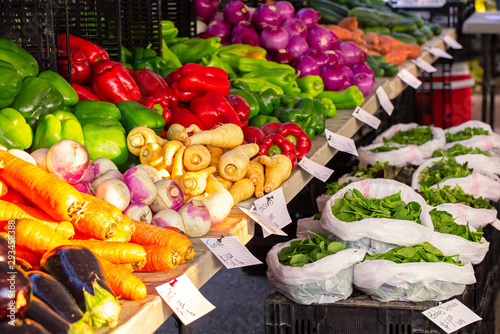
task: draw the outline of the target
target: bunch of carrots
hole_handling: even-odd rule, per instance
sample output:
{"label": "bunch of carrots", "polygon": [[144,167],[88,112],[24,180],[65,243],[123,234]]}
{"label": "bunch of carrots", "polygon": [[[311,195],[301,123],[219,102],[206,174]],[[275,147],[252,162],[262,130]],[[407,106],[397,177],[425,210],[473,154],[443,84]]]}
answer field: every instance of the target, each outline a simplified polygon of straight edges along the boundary
{"label": "bunch of carrots", "polygon": [[407,44],[388,35],[375,33],[374,32],[364,33],[364,31],[358,27],[358,22],[356,17],[346,17],[340,21],[337,25],[326,25],[324,26],[336,34],[341,42],[347,41],[351,41],[355,43],[365,52],[369,55],[384,55],[385,61],[399,65],[408,59],[418,58],[422,53],[422,47],[416,44]]}
{"label": "bunch of carrots", "polygon": [[0,224],[6,232],[0,232],[5,237],[14,237],[16,256],[25,260],[34,266],[38,265],[44,253],[56,247],[67,245],[80,245],[88,248],[98,257],[107,281],[115,296],[130,299],[141,299],[147,295],[146,285],[132,273],[136,271],[167,271],[193,258],[195,254],[190,239],[173,228],[163,228],[130,219],[111,204],[95,197],[83,194],[67,183],[40,168],[17,157],[8,152],[0,150]]}
{"label": "bunch of carrots", "polygon": [[233,199],[233,205],[254,195],[258,198],[262,197],[265,192],[270,192],[278,188],[284,180],[288,178],[292,169],[291,161],[285,155],[278,155],[271,158],[264,156],[255,157],[260,149],[257,144],[243,144],[244,137],[242,129],[238,126],[233,124],[225,124],[210,130],[200,130],[196,125],[192,125],[187,128],[179,124],[173,124],[169,128],[165,139],[157,136],[152,130],[146,127],[136,127],[127,135],[127,144],[130,152],[140,157],[141,163],[152,166],[161,171],[162,176],[166,175],[180,185],[186,199],[202,196],[207,192],[207,186],[213,183],[214,177],[222,187],[229,191]]}

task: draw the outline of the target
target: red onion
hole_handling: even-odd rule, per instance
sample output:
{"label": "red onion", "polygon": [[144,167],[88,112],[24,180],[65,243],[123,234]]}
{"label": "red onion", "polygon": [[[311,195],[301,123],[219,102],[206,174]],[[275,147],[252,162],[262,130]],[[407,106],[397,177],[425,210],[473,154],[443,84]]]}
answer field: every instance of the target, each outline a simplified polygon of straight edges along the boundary
{"label": "red onion", "polygon": [[234,34],[240,30],[251,30],[256,31],[255,27],[253,25],[250,21],[241,21],[237,23],[232,27],[232,34]]}
{"label": "red onion", "polygon": [[284,49],[287,45],[289,41],[289,35],[287,31],[282,27],[268,26],[261,31],[260,38],[260,42],[263,48],[270,51],[277,51],[280,49]]}
{"label": "red onion", "polygon": [[213,35],[205,31],[200,33],[196,36],[199,38],[203,39],[207,39],[215,36],[213,36]]}
{"label": "red onion", "polygon": [[305,53],[309,48],[307,41],[304,37],[298,36],[292,36],[289,40],[286,49],[293,57],[297,59]]}
{"label": "red onion", "polygon": [[310,48],[318,50],[326,51],[331,49],[334,41],[331,31],[323,27],[317,26],[309,29],[307,40],[309,44]]}
{"label": "red onion", "polygon": [[232,34],[231,37],[231,44],[246,44],[254,46],[260,46],[260,40],[259,36],[256,31],[247,29],[248,30],[239,30]]}
{"label": "red onion", "polygon": [[320,50],[316,50],[310,49],[305,54],[305,55],[310,56],[314,59],[315,59],[318,64],[320,67],[327,64],[329,61],[329,56],[324,52]]}
{"label": "red onion", "polygon": [[308,75],[320,75],[320,70],[319,66],[315,60],[312,57],[303,55],[304,56],[301,56],[297,65],[295,69],[299,74],[299,78],[301,78]]}
{"label": "red onion", "polygon": [[324,82],[325,90],[336,91],[340,90],[343,86],[345,79],[345,75],[341,68],[334,65],[326,65],[320,68],[320,75]]}
{"label": "red onion", "polygon": [[288,1],[279,1],[274,4],[274,6],[278,9],[281,14],[283,19],[293,18],[295,13],[295,10],[292,4]]}
{"label": "red onion", "polygon": [[340,46],[340,41],[337,35],[333,31],[329,30],[330,33],[332,37],[332,45],[330,49],[331,50],[335,50],[333,51],[339,50]]}
{"label": "red onion", "polygon": [[370,67],[365,61],[361,61],[351,66],[351,68],[354,74],[363,73],[367,74],[375,78],[375,76],[374,72]]}
{"label": "red onion", "polygon": [[248,20],[249,16],[248,8],[246,4],[239,0],[235,0],[227,3],[224,8],[223,11],[224,18],[231,24],[233,25],[239,22],[244,20]]}
{"label": "red onion", "polygon": [[321,14],[317,11],[312,8],[308,7],[300,9],[294,16],[295,17],[302,21],[307,27],[309,29],[317,26],[319,21],[321,17]]}
{"label": "red onion", "polygon": [[354,76],[354,72],[353,71],[350,67],[346,66],[342,66],[341,68],[345,75],[346,75],[346,79],[349,80]]}
{"label": "red onion", "polygon": [[282,19],[280,13],[274,5],[267,4],[263,4],[256,9],[252,17],[252,22],[257,28],[261,30],[269,26],[280,26]]}
{"label": "red onion", "polygon": [[352,85],[356,85],[358,87],[365,97],[370,94],[373,89],[374,83],[374,76],[373,78],[370,74],[364,73],[358,73],[354,75],[354,76],[351,80]]}
{"label": "red onion", "polygon": [[218,8],[219,8],[220,0],[196,0],[195,2],[196,8],[196,12],[197,18],[207,23],[214,17],[217,12]]}
{"label": "red onion", "polygon": [[350,87],[351,86],[352,86],[351,80],[350,79],[346,79],[344,82],[344,83],[341,89],[339,90],[342,91]]}
{"label": "red onion", "polygon": [[293,66],[295,65],[296,61],[296,59],[292,56],[288,50],[284,49],[280,49],[273,57],[272,60],[275,62],[282,64],[287,64]]}
{"label": "red onion", "polygon": [[340,67],[344,66],[345,62],[344,56],[343,55],[340,51],[336,50],[329,50],[325,51],[325,53],[328,57],[329,59],[328,64],[331,65],[335,65],[339,67]]}
{"label": "red onion", "polygon": [[225,21],[211,21],[208,25],[206,30],[205,32],[212,35],[213,36],[222,38],[221,39],[221,41],[227,41],[230,39],[231,33],[231,26]]}
{"label": "red onion", "polygon": [[217,12],[213,17],[208,23],[210,23],[214,21],[223,21],[225,20],[223,12]]}
{"label": "red onion", "polygon": [[361,60],[363,54],[361,50],[357,44],[353,42],[347,41],[346,42],[342,42],[340,45],[340,50],[344,56],[345,60],[345,64],[348,66],[351,66],[355,64]]}
{"label": "red onion", "polygon": [[289,18],[291,19],[287,19],[282,22],[281,26],[287,30],[290,36],[294,36],[296,35],[301,36],[305,38],[307,38],[308,33],[306,25],[301,21],[297,18]]}

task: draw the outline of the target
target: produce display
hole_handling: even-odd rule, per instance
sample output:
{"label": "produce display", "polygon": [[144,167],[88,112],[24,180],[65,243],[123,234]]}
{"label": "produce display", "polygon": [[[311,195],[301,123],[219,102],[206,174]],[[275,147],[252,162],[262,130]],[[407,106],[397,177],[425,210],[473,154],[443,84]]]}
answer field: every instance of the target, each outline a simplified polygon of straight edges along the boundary
{"label": "produce display", "polygon": [[473,136],[480,135],[490,135],[489,131],[479,127],[467,127],[467,128],[461,131],[459,131],[455,133],[446,132],[446,142],[448,143],[469,139],[473,137]]}
{"label": "produce display", "polygon": [[467,163],[463,164],[458,163],[452,156],[451,158],[444,158],[434,163],[431,167],[427,167],[423,169],[419,177],[419,184],[422,186],[430,186],[438,183],[450,178],[466,177],[472,173],[468,167],[467,168]]}
{"label": "produce display", "polygon": [[468,224],[466,225],[460,225],[455,222],[453,216],[449,213],[445,211],[440,211],[435,208],[429,212],[431,216],[434,226],[435,231],[442,233],[450,234],[460,236],[465,239],[471,241],[476,242],[480,242],[483,235],[481,226],[475,233],[471,231]]}
{"label": "produce display", "polygon": [[478,208],[483,208],[487,209],[491,207],[490,203],[481,197],[477,198],[470,194],[465,193],[462,188],[458,185],[453,187],[448,185],[438,188],[430,188],[425,186],[421,187],[418,191],[424,198],[429,205],[436,206],[440,204],[449,203],[459,203],[464,204],[471,207]]}
{"label": "produce display", "polygon": [[475,147],[467,147],[460,144],[456,144],[446,150],[440,149],[434,151],[432,157],[453,157],[461,155],[470,154],[482,154],[487,156],[491,156],[492,155],[488,152],[480,149],[481,148]]}

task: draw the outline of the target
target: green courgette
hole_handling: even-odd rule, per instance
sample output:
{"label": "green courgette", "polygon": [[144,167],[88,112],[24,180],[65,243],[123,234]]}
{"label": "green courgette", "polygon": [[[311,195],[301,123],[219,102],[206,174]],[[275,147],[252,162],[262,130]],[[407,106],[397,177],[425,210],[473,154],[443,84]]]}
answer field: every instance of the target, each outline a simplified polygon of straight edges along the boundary
{"label": "green courgette", "polygon": [[434,23],[430,23],[429,25],[435,36],[440,35],[442,31],[442,29],[441,25]]}
{"label": "green courgette", "polygon": [[393,77],[397,75],[399,71],[399,69],[397,65],[393,63],[387,62],[381,62],[380,66],[384,69],[384,73],[385,77]]}
{"label": "green courgette", "polygon": [[315,10],[319,12],[321,16],[320,20],[319,21],[320,24],[337,24],[345,17],[332,10],[326,8],[320,7],[316,7]]}
{"label": "green courgette", "polygon": [[325,9],[329,9],[337,13],[343,17],[347,17],[349,9],[348,7],[332,1],[324,0],[310,0],[309,3],[310,7],[314,9],[320,8]]}
{"label": "green courgette", "polygon": [[428,39],[425,34],[421,31],[417,29],[411,35],[417,40],[417,44],[422,45],[428,40]]}
{"label": "green courgette", "polygon": [[420,32],[421,31],[425,34],[428,39],[431,39],[434,35],[433,31],[432,30],[429,25],[426,24],[419,28]]}
{"label": "green courgette", "polygon": [[415,30],[419,29],[413,20],[414,19],[409,18],[405,18],[402,20],[396,25],[392,28],[392,32],[398,32],[412,34]]}
{"label": "green courgette", "polygon": [[353,17],[357,17],[362,26],[369,27],[384,26],[392,28],[404,19],[404,17],[396,13],[369,8],[363,7],[356,7],[349,10],[349,16]]}
{"label": "green courgette", "polygon": [[420,15],[408,11],[402,10],[401,10],[397,12],[397,13],[405,17],[409,20],[410,20],[417,25],[418,28],[422,27],[424,25],[424,21]]}
{"label": "green courgette", "polygon": [[374,33],[383,34],[390,34],[391,32],[391,30],[387,27],[383,27],[380,26],[376,27],[367,27],[363,29],[365,33],[374,32]]}
{"label": "green courgette", "polygon": [[396,32],[394,33],[390,33],[389,35],[394,38],[407,44],[418,44],[416,38],[411,35],[404,33],[400,33]]}

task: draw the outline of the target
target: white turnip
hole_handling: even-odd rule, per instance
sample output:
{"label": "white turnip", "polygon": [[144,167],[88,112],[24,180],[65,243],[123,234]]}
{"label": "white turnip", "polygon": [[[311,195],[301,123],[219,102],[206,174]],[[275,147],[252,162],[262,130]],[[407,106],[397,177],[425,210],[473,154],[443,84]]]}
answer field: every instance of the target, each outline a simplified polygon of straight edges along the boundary
{"label": "white turnip", "polygon": [[149,165],[144,164],[140,164],[135,167],[137,167],[143,169],[147,172],[151,179],[153,183],[162,179],[162,177],[159,171],[155,168]]}
{"label": "white turnip", "polygon": [[128,187],[130,191],[131,197],[131,203],[143,203],[149,205],[153,202],[156,197],[156,188],[154,183],[151,179],[149,175],[146,170],[137,166],[134,166],[126,171],[123,175],[122,179]]}
{"label": "white turnip", "polygon": [[179,185],[175,181],[168,179],[164,179],[155,182],[154,184],[156,189],[156,196],[153,202],[150,206],[153,212],[158,212],[164,209],[171,209],[175,211],[180,209],[184,202],[184,195]]}
{"label": "white turnip", "polygon": [[184,232],[190,237],[200,237],[206,234],[210,230],[211,226],[211,219],[210,214],[208,209],[202,202],[197,200],[193,200],[185,204],[180,208],[178,212],[182,218],[184,225]]}
{"label": "white turnip", "polygon": [[181,231],[185,232],[184,224],[182,218],[179,213],[173,210],[169,209],[165,209],[158,212],[153,216],[151,224],[156,225],[162,227],[166,227],[171,226],[179,228]]}
{"label": "white turnip", "polygon": [[98,178],[94,179],[94,180],[92,183],[93,188],[95,189],[105,180],[112,178],[121,180],[123,175],[122,174],[120,171],[112,169],[110,169],[107,171]]}
{"label": "white turnip", "polygon": [[48,148],[41,148],[32,152],[31,155],[35,160],[37,166],[42,169],[48,172],[46,161],[46,157],[49,150]]}
{"label": "white turnip", "polygon": [[122,180],[111,178],[103,181],[97,188],[95,192],[95,196],[108,202],[114,205],[123,212],[127,208],[130,203],[130,192],[126,184]]}
{"label": "white turnip", "polygon": [[30,163],[34,165],[36,165],[36,162],[34,158],[30,154],[25,151],[18,149],[9,149],[8,152],[25,161]]}
{"label": "white turnip", "polygon": [[118,169],[114,162],[108,158],[102,157],[101,157],[94,159],[91,163],[91,164],[94,170],[95,179],[99,178],[102,175],[107,171],[111,169],[118,170]]}
{"label": "white turnip", "polygon": [[152,219],[152,212],[148,205],[147,205],[143,203],[131,203],[123,212],[124,214],[133,219],[139,221],[147,223],[151,223]]}
{"label": "white turnip", "polygon": [[82,144],[74,140],[65,139],[58,142],[51,147],[47,153],[46,160],[47,168],[50,173],[71,184],[77,183],[81,181],[90,163],[90,157],[88,152]]}

